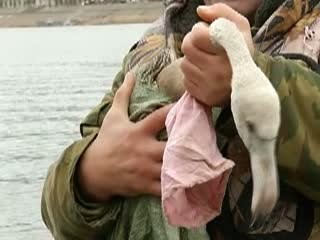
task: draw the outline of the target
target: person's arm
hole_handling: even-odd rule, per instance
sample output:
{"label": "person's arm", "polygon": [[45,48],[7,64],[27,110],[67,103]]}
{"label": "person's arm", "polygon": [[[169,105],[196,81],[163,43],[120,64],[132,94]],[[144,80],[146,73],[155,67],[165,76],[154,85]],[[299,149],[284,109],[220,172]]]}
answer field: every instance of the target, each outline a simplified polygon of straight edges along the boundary
{"label": "person's arm", "polygon": [[[81,124],[80,129],[83,138],[66,149],[59,160],[51,166],[43,189],[42,200],[42,214],[44,221],[56,239],[90,239],[100,233],[104,236],[111,236],[116,237],[120,230],[114,227],[121,220],[120,216],[123,211],[122,207],[126,198],[132,196],[148,195],[159,196],[161,192],[160,183],[161,162],[165,145],[165,139],[158,139],[159,132],[164,128],[166,116],[172,106],[168,105],[168,98],[161,96],[161,100],[149,91],[145,91],[146,85],[142,83],[154,80],[155,74],[148,66],[153,62],[162,56],[165,39],[162,34],[153,34],[132,48],[123,61],[122,70],[117,76],[113,84],[112,91],[106,94],[102,101],[85,119]],[[146,100],[150,106],[148,115],[145,109]],[[131,70],[140,65],[145,66],[140,70]],[[149,74],[141,74],[142,70],[147,71]],[[133,73],[123,76],[129,71]],[[145,92],[146,96],[141,97]]]}
{"label": "person's arm", "polygon": [[97,135],[103,120],[111,105],[114,94],[123,81],[124,77],[124,73],[120,71],[115,78],[112,90],[107,93],[100,104],[92,110],[88,116],[81,123],[80,128],[82,139],[75,142],[65,150],[59,160],[51,165],[48,172],[43,189],[41,207],[41,211],[43,219],[48,228],[56,239],[92,239],[93,235],[99,232],[99,228],[107,229],[112,228],[115,221],[120,210],[121,202],[119,199],[112,199],[106,204],[97,204],[89,203],[83,199],[76,186],[75,175],[77,165],[81,157],[85,151],[95,139]]}
{"label": "person's arm", "polygon": [[301,61],[293,60],[289,60],[282,57],[273,57],[256,51],[254,57],[255,62],[270,80],[279,95],[281,103],[281,124],[277,146],[277,157],[280,174],[280,178],[295,188],[308,197],[316,201],[320,202],[320,183],[319,179],[320,173],[320,75],[310,69]]}

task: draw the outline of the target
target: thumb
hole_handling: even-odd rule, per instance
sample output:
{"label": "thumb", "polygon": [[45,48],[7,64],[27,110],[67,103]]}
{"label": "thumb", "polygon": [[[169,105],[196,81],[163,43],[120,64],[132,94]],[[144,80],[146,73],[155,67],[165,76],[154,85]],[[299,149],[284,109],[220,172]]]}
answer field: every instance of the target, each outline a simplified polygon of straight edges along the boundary
{"label": "thumb", "polygon": [[229,6],[225,4],[221,3],[217,3],[209,6],[199,6],[197,9],[197,13],[204,21],[208,23],[212,23],[214,21],[219,18],[224,18],[236,24],[237,27],[244,37],[248,47],[251,54],[253,54],[254,50],[253,40],[252,39],[250,23],[249,23],[248,19],[235,10]]}
{"label": "thumb", "polygon": [[112,106],[113,107],[120,109],[124,113],[127,115],[128,115],[128,110],[130,99],[130,97],[133,91],[135,84],[135,80],[133,74],[130,72],[128,72],[125,77],[124,81],[120,87],[116,92],[114,98]]}
{"label": "thumb", "polygon": [[208,23],[212,22],[218,18],[225,18],[231,21],[236,23],[242,20],[243,16],[239,13],[226,4],[220,3],[216,3],[216,4],[205,6],[205,5],[197,7],[197,13],[199,17],[203,20]]}

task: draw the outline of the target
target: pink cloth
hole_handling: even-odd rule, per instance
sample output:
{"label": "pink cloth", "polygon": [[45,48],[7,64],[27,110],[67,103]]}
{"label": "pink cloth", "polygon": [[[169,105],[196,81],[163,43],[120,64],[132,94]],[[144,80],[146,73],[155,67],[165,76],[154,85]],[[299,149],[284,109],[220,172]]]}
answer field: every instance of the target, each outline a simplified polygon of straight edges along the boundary
{"label": "pink cloth", "polygon": [[168,135],[168,141],[164,153],[163,164],[161,176],[162,198],[162,207],[169,223],[173,225],[191,228],[202,226],[220,214],[223,199],[227,183],[231,170],[234,165],[232,161],[224,158],[219,151],[216,144],[216,135],[209,116],[204,107],[186,92],[184,94],[169,113],[166,120],[166,124]]}

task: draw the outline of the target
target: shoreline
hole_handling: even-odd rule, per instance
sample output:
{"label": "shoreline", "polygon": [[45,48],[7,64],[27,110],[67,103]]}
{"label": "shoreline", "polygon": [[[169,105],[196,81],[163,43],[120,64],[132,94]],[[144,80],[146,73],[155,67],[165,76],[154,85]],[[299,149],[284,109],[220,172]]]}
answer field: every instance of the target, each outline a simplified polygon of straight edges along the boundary
{"label": "shoreline", "polygon": [[139,3],[124,3],[108,4],[79,6],[67,6],[50,8],[26,9],[22,10],[16,9],[0,9],[0,28],[21,27],[33,27],[56,26],[68,26],[91,25],[123,24],[130,23],[150,23],[156,20],[163,12],[164,8],[162,2],[141,2]]}

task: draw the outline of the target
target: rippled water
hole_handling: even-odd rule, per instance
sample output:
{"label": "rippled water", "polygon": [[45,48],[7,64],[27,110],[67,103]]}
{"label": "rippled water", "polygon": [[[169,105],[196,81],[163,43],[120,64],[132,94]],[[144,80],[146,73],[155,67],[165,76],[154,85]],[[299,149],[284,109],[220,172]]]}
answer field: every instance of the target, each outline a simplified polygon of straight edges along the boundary
{"label": "rippled water", "polygon": [[137,25],[121,25],[86,27],[8,29],[0,29],[0,164],[0,240],[41,239],[52,239],[41,220],[40,207],[40,200],[43,182],[49,165],[57,159],[66,146],[79,137],[79,122],[100,100],[105,92],[110,86],[115,73],[119,70],[122,58],[132,45],[149,25],[141,24]]}

